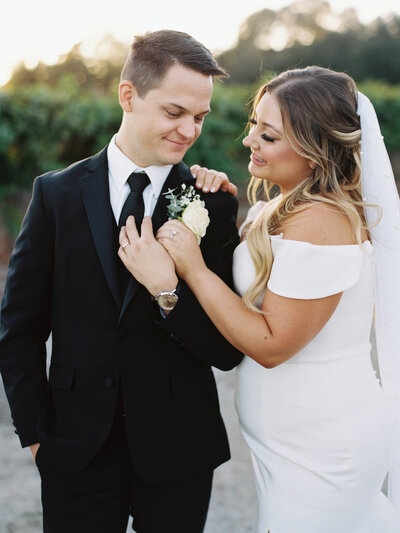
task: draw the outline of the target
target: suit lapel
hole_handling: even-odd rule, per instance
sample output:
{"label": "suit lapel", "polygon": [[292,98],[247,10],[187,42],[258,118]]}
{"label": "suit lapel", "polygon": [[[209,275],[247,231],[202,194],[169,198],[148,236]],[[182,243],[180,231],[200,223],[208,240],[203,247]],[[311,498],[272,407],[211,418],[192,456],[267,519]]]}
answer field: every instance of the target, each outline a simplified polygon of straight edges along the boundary
{"label": "suit lapel", "polygon": [[80,183],[82,196],[94,242],[106,279],[115,301],[118,307],[121,308],[121,299],[119,283],[116,260],[116,253],[114,240],[113,215],[110,203],[108,174],[107,151],[107,147],[98,154],[89,160],[86,165],[87,173],[80,178]]}
{"label": "suit lapel", "polygon": [[[169,200],[165,198],[165,193],[170,189],[178,188],[177,193],[183,183],[194,183],[193,177],[186,165],[181,162],[178,165],[174,165],[164,184],[156,205],[152,217],[154,235],[160,227],[166,222],[168,218],[167,207]],[[122,306],[120,317],[120,321],[126,309],[132,300],[137,291],[141,286],[133,276],[132,276],[129,283]]]}
{"label": "suit lapel", "polygon": [[164,184],[156,205],[152,217],[154,233],[166,222],[168,218],[167,207],[170,201],[170,200],[165,197],[165,193],[170,189],[176,189],[175,194],[179,193],[182,183],[194,182],[193,177],[190,173],[185,164],[181,163],[172,168]]}

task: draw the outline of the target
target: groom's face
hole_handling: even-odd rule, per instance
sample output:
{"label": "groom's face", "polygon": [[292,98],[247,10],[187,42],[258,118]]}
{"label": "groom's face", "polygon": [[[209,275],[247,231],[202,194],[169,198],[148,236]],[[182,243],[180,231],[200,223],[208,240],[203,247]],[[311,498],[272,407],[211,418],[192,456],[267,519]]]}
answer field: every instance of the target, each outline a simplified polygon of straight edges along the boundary
{"label": "groom's face", "polygon": [[167,72],[161,83],[158,87],[151,90],[141,99],[132,85],[131,110],[124,118],[127,127],[128,139],[127,155],[140,166],[144,167],[154,165],[178,164],[200,135],[205,117],[209,112],[213,86],[213,81],[212,77],[184,67],[180,65],[174,65]]}

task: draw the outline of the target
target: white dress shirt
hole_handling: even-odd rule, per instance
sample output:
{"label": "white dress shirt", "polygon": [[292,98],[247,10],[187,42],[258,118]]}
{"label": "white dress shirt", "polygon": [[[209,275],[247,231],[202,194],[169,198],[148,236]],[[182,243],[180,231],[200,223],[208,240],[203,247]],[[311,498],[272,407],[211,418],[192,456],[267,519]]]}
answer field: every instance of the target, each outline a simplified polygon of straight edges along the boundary
{"label": "white dress shirt", "polygon": [[120,150],[116,144],[116,135],[114,135],[109,144],[107,151],[110,200],[115,219],[118,225],[119,217],[126,199],[130,192],[130,187],[127,180],[131,173],[135,171],[144,171],[150,179],[150,184],[143,190],[143,197],[145,209],[145,216],[152,216],[154,209],[163,186],[166,179],[171,170],[173,165],[155,166],[150,166],[145,168],[139,167]]}

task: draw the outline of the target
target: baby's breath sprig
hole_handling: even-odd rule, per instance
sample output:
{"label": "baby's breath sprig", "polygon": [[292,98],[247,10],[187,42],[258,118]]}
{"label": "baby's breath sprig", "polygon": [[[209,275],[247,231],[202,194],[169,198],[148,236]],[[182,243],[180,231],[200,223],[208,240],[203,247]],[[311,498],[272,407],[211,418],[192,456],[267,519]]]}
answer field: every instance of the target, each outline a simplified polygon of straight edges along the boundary
{"label": "baby's breath sprig", "polygon": [[169,219],[173,219],[182,220],[182,214],[185,209],[192,201],[196,200],[200,200],[200,196],[198,193],[197,194],[192,184],[188,187],[184,184],[182,184],[179,194],[174,194],[175,189],[170,189],[165,193],[163,193],[170,202],[167,208]]}

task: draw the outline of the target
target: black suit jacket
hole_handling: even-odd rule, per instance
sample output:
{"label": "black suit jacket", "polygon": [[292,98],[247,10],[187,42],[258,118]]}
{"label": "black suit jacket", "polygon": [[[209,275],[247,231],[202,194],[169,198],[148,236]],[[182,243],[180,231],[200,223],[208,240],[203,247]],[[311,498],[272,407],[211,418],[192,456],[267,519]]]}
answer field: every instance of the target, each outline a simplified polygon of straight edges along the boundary
{"label": "black suit jacket", "polygon": [[[125,297],[122,301],[118,279],[114,222],[109,198],[107,154],[105,150],[62,171],[51,172],[35,179],[32,198],[11,258],[2,306],[0,337],[0,367],[16,430],[23,446],[41,442],[41,461],[61,471],[77,471],[86,465],[106,440],[112,424],[120,383],[122,391],[130,451],[135,469],[144,480],[155,482],[186,478],[215,467],[230,458],[227,437],[220,413],[215,382],[211,365],[227,371],[240,362],[242,355],[220,335],[183,281],[179,302],[166,319],[162,319],[147,290],[131,277]],[[238,241],[236,225],[237,201],[232,195],[220,192],[204,196],[211,222],[200,246],[208,266],[230,284],[232,252]],[[181,163],[174,166],[162,190],[195,182],[186,166]],[[167,200],[161,194],[152,218],[155,232],[167,219]],[[45,342],[52,333],[52,351],[50,368],[47,378]]]}

